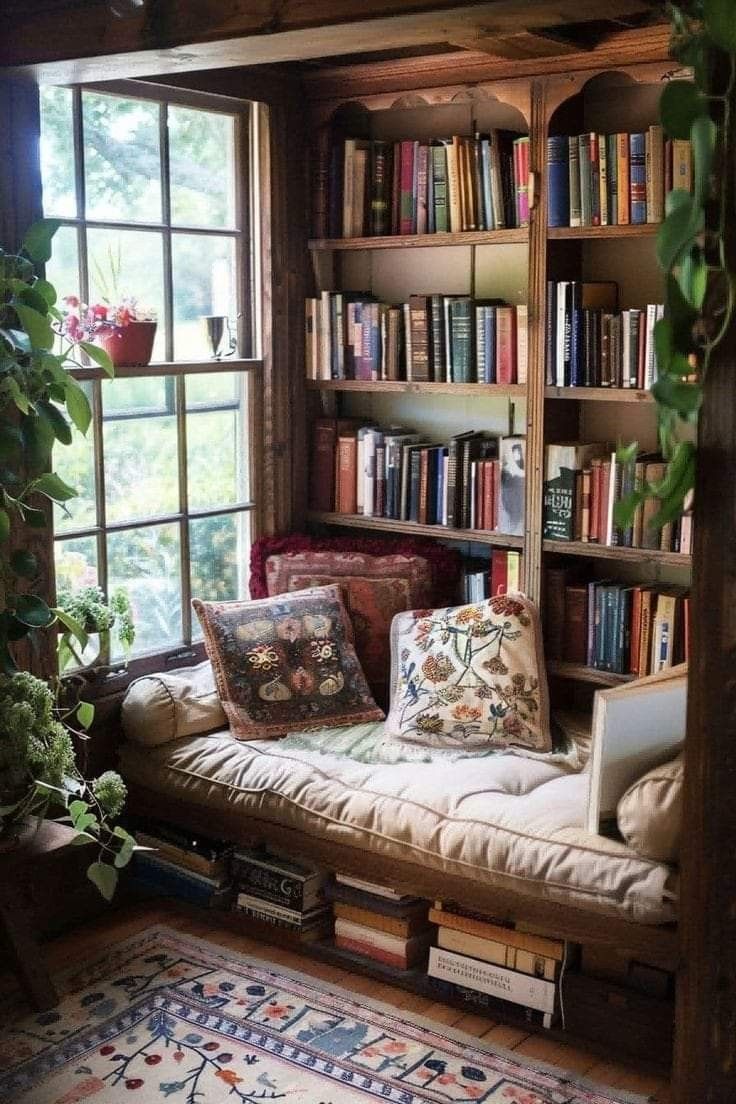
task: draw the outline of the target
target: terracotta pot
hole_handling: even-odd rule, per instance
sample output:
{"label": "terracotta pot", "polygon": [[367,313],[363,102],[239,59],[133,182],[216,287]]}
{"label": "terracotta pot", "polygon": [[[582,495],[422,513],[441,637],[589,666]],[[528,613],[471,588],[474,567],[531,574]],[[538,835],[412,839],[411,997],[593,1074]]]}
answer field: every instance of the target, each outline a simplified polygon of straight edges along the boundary
{"label": "terracotta pot", "polygon": [[157,325],[156,321],[133,321],[124,326],[116,328],[112,333],[99,335],[98,342],[109,355],[115,367],[144,366],[150,363]]}

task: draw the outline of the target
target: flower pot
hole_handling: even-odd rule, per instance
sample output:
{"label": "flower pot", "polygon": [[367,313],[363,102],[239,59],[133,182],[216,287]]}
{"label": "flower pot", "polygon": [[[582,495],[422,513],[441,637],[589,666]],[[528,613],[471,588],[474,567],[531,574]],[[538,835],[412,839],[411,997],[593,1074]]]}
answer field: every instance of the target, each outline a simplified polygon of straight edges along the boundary
{"label": "flower pot", "polygon": [[103,333],[98,336],[98,342],[110,357],[115,367],[144,366],[150,363],[157,325],[156,321],[131,321],[126,326],[117,327],[109,333]]}

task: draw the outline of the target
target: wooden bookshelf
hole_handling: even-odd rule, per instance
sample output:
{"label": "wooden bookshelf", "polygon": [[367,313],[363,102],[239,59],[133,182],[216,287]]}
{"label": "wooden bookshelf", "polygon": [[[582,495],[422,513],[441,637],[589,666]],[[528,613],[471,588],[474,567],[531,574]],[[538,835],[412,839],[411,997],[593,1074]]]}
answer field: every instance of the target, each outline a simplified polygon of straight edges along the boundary
{"label": "wooden bookshelf", "polygon": [[547,236],[549,240],[615,240],[629,238],[647,238],[655,236],[660,224],[656,223],[647,223],[643,224],[635,224],[577,227],[547,227]]}
{"label": "wooden bookshelf", "polygon": [[437,525],[428,525],[380,517],[329,512],[310,511],[308,515],[310,522],[319,524],[433,537],[440,539],[476,543],[511,549],[523,549],[524,542],[522,537],[501,534],[494,532],[453,528]]}
{"label": "wooden bookshelf", "polygon": [[630,388],[560,387],[546,385],[545,390],[545,398],[557,400],[572,400],[590,402],[606,402],[644,404],[654,403],[654,398],[650,391]]}
{"label": "wooden bookshelf", "polygon": [[634,680],[636,676],[632,674],[618,674],[583,665],[572,664],[548,659],[546,663],[546,670],[550,677],[607,687],[614,687]]}
{"label": "wooden bookshelf", "polygon": [[418,235],[387,235],[383,236],[327,239],[312,239],[308,242],[310,251],[321,252],[377,250],[414,248],[437,248],[463,246],[523,244],[529,241],[529,228],[511,228],[491,231],[472,231],[433,233]]}
{"label": "wooden bookshelf", "polygon": [[306,385],[308,390],[366,393],[394,393],[458,395],[477,397],[492,395],[525,395],[527,389],[525,384],[499,384],[431,382],[384,380],[371,381],[355,380],[307,380]]}
{"label": "wooden bookshelf", "polygon": [[603,545],[592,542],[543,540],[543,552],[629,563],[665,565],[690,569],[692,559],[690,555],[676,552]]}

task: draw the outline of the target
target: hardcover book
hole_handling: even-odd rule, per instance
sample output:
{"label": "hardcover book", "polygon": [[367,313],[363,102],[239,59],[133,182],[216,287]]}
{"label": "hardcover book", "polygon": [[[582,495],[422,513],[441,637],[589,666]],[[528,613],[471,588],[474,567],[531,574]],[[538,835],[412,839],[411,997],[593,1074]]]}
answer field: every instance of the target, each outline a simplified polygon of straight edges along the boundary
{"label": "hardcover book", "polygon": [[431,947],[428,968],[429,976],[448,981],[499,997],[504,1000],[550,1014],[554,1013],[556,988],[554,983],[437,947]]}

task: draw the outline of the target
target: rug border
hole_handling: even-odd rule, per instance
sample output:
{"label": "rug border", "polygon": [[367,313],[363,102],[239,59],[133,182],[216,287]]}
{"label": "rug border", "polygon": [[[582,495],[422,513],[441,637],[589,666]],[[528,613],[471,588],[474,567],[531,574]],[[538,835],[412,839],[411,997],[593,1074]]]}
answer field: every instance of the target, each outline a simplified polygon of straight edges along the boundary
{"label": "rug border", "polygon": [[[273,962],[269,958],[241,952],[214,942],[206,937],[184,932],[163,923],[157,923],[152,927],[131,935],[115,945],[117,950],[142,939],[154,939],[158,935],[168,936],[181,943],[203,943],[210,952],[222,958],[233,957],[244,964],[269,969],[294,981],[309,986],[326,995],[333,994],[342,999],[355,1002],[357,996],[361,1004],[368,1007],[377,1014],[402,1019],[401,1010],[373,997],[355,993],[344,987],[321,979],[299,970]],[[520,1055],[510,1049],[489,1043],[424,1016],[412,1013],[409,1022],[456,1043],[490,1056],[497,1056],[504,1060],[579,1087],[589,1092],[596,1092],[612,1104],[651,1104],[653,1096],[620,1090],[585,1077],[573,1075],[550,1063]],[[88,966],[102,957],[95,955],[82,960],[81,966]],[[298,950],[289,946],[288,951],[298,954]],[[74,972],[79,972],[80,963],[74,967]],[[269,945],[263,944],[266,953]]]}

